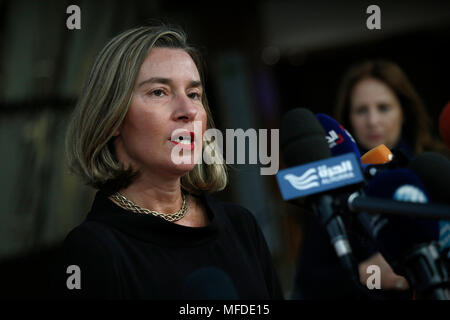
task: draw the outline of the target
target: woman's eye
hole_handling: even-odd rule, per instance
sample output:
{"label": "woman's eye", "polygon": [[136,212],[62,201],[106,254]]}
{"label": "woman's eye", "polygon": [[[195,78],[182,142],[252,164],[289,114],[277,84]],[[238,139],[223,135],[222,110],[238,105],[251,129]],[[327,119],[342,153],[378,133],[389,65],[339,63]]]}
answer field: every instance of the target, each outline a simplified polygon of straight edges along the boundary
{"label": "woman's eye", "polygon": [[366,113],[367,112],[367,108],[363,106],[356,108],[355,113],[359,115],[362,115]]}
{"label": "woman's eye", "polygon": [[191,92],[193,93],[189,93],[188,96],[188,97],[192,99],[197,99],[198,101],[201,97],[200,93],[196,92]]}
{"label": "woman's eye", "polygon": [[153,95],[157,97],[162,97],[164,95],[164,91],[160,89],[154,89],[156,90],[152,90],[150,93],[150,95]]}
{"label": "woman's eye", "polygon": [[378,105],[378,107],[379,111],[384,112],[388,111],[390,108],[390,106],[386,104],[382,104]]}

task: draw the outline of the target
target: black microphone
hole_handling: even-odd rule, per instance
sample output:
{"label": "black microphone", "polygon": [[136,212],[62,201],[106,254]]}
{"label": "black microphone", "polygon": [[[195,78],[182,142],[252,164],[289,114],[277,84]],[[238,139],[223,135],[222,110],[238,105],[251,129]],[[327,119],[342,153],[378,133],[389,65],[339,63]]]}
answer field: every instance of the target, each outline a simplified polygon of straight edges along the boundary
{"label": "black microphone", "polygon": [[[449,281],[448,272],[444,262],[439,255],[437,240],[439,236],[439,221],[428,218],[374,215],[369,215],[365,213],[359,213],[360,220],[372,236],[376,243],[379,250],[390,264],[395,272],[405,276],[413,288],[417,290],[420,298],[438,300],[446,300],[450,298],[448,290]],[[395,169],[378,173],[369,183],[366,190],[367,195],[382,198],[388,198],[396,200],[417,203],[427,203],[429,197],[425,187],[417,176],[410,169]]]}
{"label": "black microphone", "polygon": [[287,112],[282,119],[280,131],[281,148],[286,163],[290,168],[279,171],[277,175],[280,190],[285,200],[290,200],[305,197],[307,203],[312,209],[328,232],[331,242],[342,265],[353,277],[358,273],[354,261],[346,230],[342,219],[334,205],[334,196],[347,188],[353,188],[363,181],[362,174],[359,170],[359,161],[353,154],[346,157],[331,157],[331,153],[322,127],[312,112],[303,108],[298,108]]}
{"label": "black microphone", "polygon": [[[445,186],[450,180],[450,162],[442,155],[430,152],[419,155],[410,162],[408,158],[399,150],[395,150],[391,151],[385,147],[380,149],[383,154],[372,156],[367,156],[372,152],[380,152],[378,146],[364,155],[361,160],[361,165],[364,170],[364,178],[368,181],[382,171],[408,167],[418,175],[424,182],[427,188],[432,191],[432,201],[443,202],[450,201],[450,189]],[[340,198],[341,206],[346,211],[348,207],[351,211],[365,211],[369,213],[380,213],[396,215],[422,216],[427,218],[442,219],[450,219],[450,207],[441,203],[433,203],[425,205],[421,204],[416,204],[402,203],[388,199],[376,197],[366,197],[364,190],[359,190],[352,195],[346,194],[342,194]],[[332,155],[337,156],[347,153],[353,153],[357,158],[361,157],[359,150],[354,140],[344,127],[332,118],[324,114],[319,114],[315,116],[320,122],[324,130],[328,133],[327,138]],[[370,160],[375,160],[375,163],[370,163]]]}
{"label": "black microphone", "polygon": [[[386,201],[385,198],[393,199],[392,187],[398,187],[400,182],[413,184],[416,188],[425,188],[418,178],[409,170],[392,170],[409,166],[416,171],[428,183],[433,191],[434,200],[449,200],[448,188],[444,187],[443,182],[450,182],[450,162],[444,157],[439,154],[426,153],[417,157],[410,162],[406,156],[399,151],[395,150],[391,153],[386,147],[382,148],[376,148],[364,155],[362,161],[365,171],[365,177],[370,180],[374,178],[367,188],[369,197],[365,196],[365,191],[361,190],[351,196],[348,202],[342,206],[344,211],[348,211],[348,207],[353,209],[357,208],[359,221],[363,225],[365,233],[371,235],[382,249],[384,255],[388,256],[388,260],[393,263],[395,257],[401,256],[401,249],[409,248],[413,243],[426,243],[422,250],[422,254],[427,254],[428,262],[434,266],[429,272],[434,272],[434,279],[420,279],[421,274],[415,276],[420,278],[411,281],[422,290],[424,283],[428,285],[433,282],[440,284],[445,282],[447,269],[443,266],[442,261],[449,261],[449,254],[448,249],[443,255],[444,259],[440,259],[438,254],[435,262],[429,257],[434,247],[427,243],[436,240],[439,236],[439,226],[442,232],[440,244],[448,244],[450,236],[446,236],[446,232],[450,233],[450,223],[443,221],[432,220],[432,218],[445,217],[450,210],[448,206],[411,204],[407,205],[398,201]],[[358,156],[360,155],[355,142],[343,127],[332,118],[323,114],[315,115],[327,133],[331,151],[334,156],[347,152],[351,152]],[[403,196],[414,197],[414,189],[407,189],[412,185],[405,185],[403,189]],[[398,230],[403,230],[405,237],[398,238]],[[393,216],[383,216],[376,213],[385,213],[396,214]],[[443,297],[438,290],[434,293],[436,298]],[[368,215],[365,210],[370,209],[372,215]]]}
{"label": "black microphone", "polygon": [[[432,152],[424,152],[411,160],[408,166],[421,180],[430,193],[431,201],[448,204],[450,201],[450,189],[448,185],[450,178],[450,161],[444,156],[438,153]],[[450,219],[439,221],[440,230],[439,237],[439,249],[441,257],[444,259],[448,270],[450,270]]]}
{"label": "black microphone", "polygon": [[413,158],[409,163],[407,167],[417,175],[429,191],[432,199],[435,202],[450,204],[450,190],[449,186],[450,178],[450,161],[444,156],[435,152],[424,152]]}

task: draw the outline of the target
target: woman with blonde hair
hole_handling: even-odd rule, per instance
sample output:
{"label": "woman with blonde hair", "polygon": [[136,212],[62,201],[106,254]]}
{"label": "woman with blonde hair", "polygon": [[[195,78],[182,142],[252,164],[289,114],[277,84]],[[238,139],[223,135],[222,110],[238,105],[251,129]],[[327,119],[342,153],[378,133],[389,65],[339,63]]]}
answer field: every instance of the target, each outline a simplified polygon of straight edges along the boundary
{"label": "woman with blonde hair", "polygon": [[[226,167],[219,161],[202,162],[205,130],[214,127],[205,92],[203,63],[197,50],[187,44],[185,34],[179,29],[163,25],[130,29],[113,38],[98,55],[90,72],[68,128],[66,144],[70,168],[88,184],[98,189],[92,208],[83,223],[70,232],[65,241],[56,283],[63,296],[84,298],[169,299],[282,299],[282,293],[265,239],[252,214],[242,207],[214,199],[209,194],[224,189],[227,183]],[[80,281],[66,273],[70,265],[77,267],[80,272]]]}

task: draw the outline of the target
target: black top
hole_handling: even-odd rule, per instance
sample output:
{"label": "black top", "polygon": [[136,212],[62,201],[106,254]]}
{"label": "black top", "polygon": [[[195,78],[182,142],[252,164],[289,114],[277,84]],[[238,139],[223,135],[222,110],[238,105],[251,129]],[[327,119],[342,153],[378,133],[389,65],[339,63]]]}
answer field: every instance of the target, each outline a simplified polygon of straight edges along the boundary
{"label": "black top", "polygon": [[[188,227],[172,223],[155,216],[130,212],[116,205],[100,190],[96,195],[92,208],[84,222],[69,233],[63,244],[61,258],[56,271],[55,286],[57,297],[81,298],[160,299],[283,299],[277,276],[272,264],[271,256],[263,235],[253,215],[243,207],[219,201],[207,195],[200,196],[209,217],[209,225],[202,227]],[[66,282],[74,283],[74,271],[65,272],[70,265],[79,266],[81,273],[81,289],[68,289]]]}

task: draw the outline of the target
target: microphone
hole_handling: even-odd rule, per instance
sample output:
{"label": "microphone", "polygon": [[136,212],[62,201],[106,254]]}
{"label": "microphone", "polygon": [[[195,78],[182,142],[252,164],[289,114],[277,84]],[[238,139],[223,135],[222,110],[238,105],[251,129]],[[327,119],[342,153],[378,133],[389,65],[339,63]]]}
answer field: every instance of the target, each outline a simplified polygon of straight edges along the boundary
{"label": "microphone", "polygon": [[[447,181],[450,181],[450,162],[445,157],[438,153],[426,152],[415,157],[411,160],[407,167],[417,174],[421,181],[424,182],[427,190],[431,190],[430,199],[437,202],[447,202],[450,198],[450,193],[445,185]],[[383,145],[380,145],[366,153],[362,158],[363,164],[384,164],[390,162],[393,158],[393,156],[389,149]],[[439,245],[440,251],[449,250],[450,248],[450,222],[442,219],[439,223],[440,228]]]}
{"label": "microphone", "polygon": [[362,158],[360,152],[352,135],[341,125],[335,120],[331,117],[325,114],[316,114],[317,119],[326,133],[326,139],[328,143],[331,152],[333,156],[336,156],[352,152],[358,159]]}
{"label": "microphone", "polygon": [[[369,208],[373,214],[379,211],[384,213],[407,214],[410,212],[417,216],[427,216],[431,211],[437,216],[444,215],[448,212],[449,208],[440,206],[429,207],[428,211],[421,207],[412,204],[408,206],[403,205],[399,205],[398,201],[379,201],[383,198],[393,198],[379,193],[368,193],[376,198],[361,196],[357,193],[352,194],[349,198],[348,205],[344,210],[352,209],[355,211],[362,211]],[[379,145],[362,156],[361,164],[368,169],[370,177],[374,177],[381,169],[389,169],[401,167],[405,167],[409,160],[400,152],[396,151],[392,154],[389,149],[383,145]],[[320,114],[316,116],[327,133],[327,140],[333,155],[338,155],[345,152],[351,152],[357,155],[361,155],[354,141],[344,128],[332,118],[326,115]],[[369,234],[377,231],[383,224],[378,224],[372,225],[366,222],[375,217],[375,221],[388,221],[388,218],[381,219],[381,215],[377,215],[370,216],[366,213],[359,213],[359,220]],[[437,222],[421,219],[432,224],[434,232],[431,238],[436,240],[439,226]],[[405,186],[399,194],[404,196],[410,186]],[[398,221],[409,218],[394,217],[391,219]],[[416,185],[421,184],[417,176],[414,180]],[[420,226],[417,231],[418,233],[422,232]],[[394,197],[394,200],[402,200],[400,199]],[[361,195],[365,193],[360,191]]]}
{"label": "microphone", "polygon": [[[309,110],[302,108],[294,109],[285,114],[282,120],[280,134],[280,142],[286,164],[290,166],[311,162],[331,157],[331,152],[324,138],[325,136],[325,132]],[[308,152],[299,152],[303,150]]]}
{"label": "microphone", "polygon": [[433,201],[443,203],[450,203],[450,189],[448,184],[450,181],[450,161],[444,156],[435,152],[424,152],[412,159],[409,163],[407,167],[417,174],[418,176],[428,189],[431,195]]}
{"label": "microphone", "polygon": [[[432,191],[433,196],[446,201],[450,198],[450,190],[443,184],[450,180],[450,168],[449,161],[444,156],[434,153],[425,153],[417,157],[410,162],[402,152],[397,150],[393,150],[392,155],[387,147],[378,146],[363,155],[365,162],[373,161],[375,164],[361,164],[364,170],[364,176],[368,181],[379,172],[390,169],[404,168],[408,166],[414,171],[418,171],[418,175],[424,181],[426,186]],[[422,216],[422,217],[440,219],[450,219],[450,209],[447,205],[433,204],[418,204],[402,203],[390,199],[365,196],[363,191],[359,190],[346,198],[342,197],[341,202],[346,202],[343,206],[357,212],[379,213],[399,215]],[[330,144],[332,154],[335,156],[343,155],[340,153],[350,152],[360,157],[360,153],[354,140],[348,132],[335,119],[323,114],[318,114],[317,118],[322,125],[324,130],[329,133],[335,131],[336,135],[332,133],[328,136],[344,137],[340,140],[339,148]],[[392,158],[392,161],[385,161]],[[327,141],[332,141],[328,137]]]}
{"label": "microphone", "polygon": [[[309,110],[303,109],[296,109],[287,113],[283,118],[281,134],[281,145],[287,164],[295,167],[282,170],[277,173],[277,180],[284,200],[290,200],[307,196],[320,220],[327,229],[337,254],[345,268],[354,273],[353,257],[341,216],[336,214],[344,209],[358,212],[379,213],[431,218],[449,217],[449,206],[418,203],[408,203],[380,197],[370,197],[362,196],[357,192],[361,188],[365,181],[360,169],[360,160],[355,157],[358,150],[347,144],[346,148],[334,149],[343,152],[350,150],[350,152],[339,156],[330,157],[330,149],[326,149],[325,131],[330,132],[329,128],[323,130],[319,122]],[[340,145],[344,147],[345,135],[339,135],[339,130],[343,130],[339,124],[335,126],[336,122],[329,116],[326,120],[333,120],[327,124],[334,125],[336,135],[331,135],[327,142],[340,141]],[[400,154],[401,165],[406,163]],[[371,216],[359,213],[359,216]],[[370,231],[371,224],[366,224]],[[354,192],[349,196],[349,192]]]}
{"label": "microphone", "polygon": [[[395,216],[369,215],[365,213],[359,213],[360,221],[375,241],[379,250],[397,273],[405,276],[411,284],[423,298],[428,299],[446,300],[450,298],[447,288],[450,283],[445,263],[440,257],[436,241],[439,237],[439,222],[432,219]],[[424,185],[416,175],[409,169],[395,169],[378,173],[370,182],[366,189],[367,195],[377,197],[417,203],[427,203],[429,198]],[[399,230],[403,231],[399,237]]]}
{"label": "microphone", "polygon": [[[417,205],[407,205],[390,200],[386,202],[386,198],[392,199],[389,197],[383,197],[383,199],[371,199],[365,195],[363,191],[358,192],[363,196],[352,195],[349,202],[354,211],[362,211],[370,209],[371,213],[407,214],[429,218],[434,217],[436,218],[450,211],[450,208],[439,206],[432,206],[428,205],[424,208]],[[438,154],[433,156],[425,154],[412,161],[410,165],[414,171],[419,171],[419,176],[429,183],[434,195],[439,194],[441,199],[449,199],[450,195],[446,194],[442,195],[443,191],[449,189],[440,184],[433,183],[438,180],[442,183],[446,181],[450,181],[450,177],[443,176],[442,172],[450,173],[449,163],[446,158]],[[385,145],[381,144],[361,156],[361,164],[364,169],[365,177],[369,180],[383,170],[402,168],[406,167],[409,162],[406,156],[396,149],[392,153]],[[317,114],[316,117],[319,121],[327,134],[326,138],[333,156],[337,156],[349,152],[351,152],[360,157],[360,153],[353,138],[344,127],[331,117],[324,114]],[[445,254],[450,257],[450,223],[444,220],[440,220],[440,242],[441,248],[445,248],[449,251]],[[435,169],[431,173],[425,169],[429,166]],[[418,163],[426,162],[426,166]],[[357,210],[360,203],[361,207]],[[346,207],[344,211],[348,211]]]}
{"label": "microphone", "polygon": [[[409,169],[393,169],[395,170],[383,171],[376,175],[369,183],[366,189],[366,195],[375,197],[393,199],[397,201],[401,201],[419,203],[427,203],[429,196],[419,178]],[[395,220],[395,222],[400,221],[407,224],[408,221],[411,221],[415,218],[407,217],[392,217],[377,215],[373,215],[373,217],[378,216],[375,220],[371,222],[372,227],[370,232],[374,239],[378,237],[380,230],[385,230],[386,224],[390,218]],[[389,244],[388,251],[385,258],[393,258],[401,254],[401,248],[405,247],[408,243],[404,244],[396,240]],[[408,233],[404,238],[419,236],[423,236],[421,231],[402,228],[402,233]],[[433,229],[432,235],[428,239],[436,239],[439,232]],[[388,226],[392,227],[392,223]]]}
{"label": "microphone", "polygon": [[391,151],[383,144],[381,144],[376,147],[372,149],[367,152],[362,156],[361,155],[361,160],[362,164],[368,165],[371,164],[384,164],[389,162],[393,160],[393,155]]}
{"label": "microphone", "polygon": [[[402,215],[424,216],[430,218],[450,219],[450,207],[437,204],[428,204],[428,205],[401,203],[391,200],[364,196],[364,192],[360,190],[349,196],[345,195],[341,196],[340,202],[346,202],[342,206],[353,211],[365,211],[369,213],[380,213]],[[389,148],[379,146],[367,153],[365,159],[377,162],[385,162],[382,164],[362,164],[364,170],[364,176],[369,180],[379,172],[383,170],[401,168],[408,166],[409,161],[403,153],[397,150],[393,151],[392,161],[386,162],[385,161],[391,158]],[[323,114],[318,114],[317,117],[326,132],[331,136],[343,137],[340,141],[340,147],[334,147],[330,144],[332,155],[338,156],[346,152],[350,152],[360,157],[360,153],[354,140],[348,132],[335,119]],[[438,168],[429,180],[449,181],[439,176],[439,172],[443,170],[449,174],[450,172],[446,158],[440,155],[436,155],[433,159],[427,160],[434,167]],[[431,182],[433,192],[442,193],[446,188],[440,184],[436,191],[436,185]],[[381,160],[374,157],[375,154],[381,154]],[[422,156],[417,159],[423,162]],[[422,173],[429,176],[429,172]],[[416,159],[413,163],[420,162]],[[327,141],[332,141],[328,137]],[[449,200],[450,195],[446,196]],[[335,136],[332,132],[336,132]]]}
{"label": "microphone", "polygon": [[336,157],[331,157],[330,149],[325,138],[326,134],[321,125],[310,110],[299,108],[288,112],[283,116],[280,133],[281,147],[286,163],[290,168],[280,170],[277,174],[277,180],[283,199],[287,201],[308,196],[307,200],[322,224],[327,230],[336,253],[344,268],[354,277],[356,268],[348,238],[342,219],[337,213],[334,201],[338,194],[345,192],[348,188],[353,189],[361,184],[364,180],[359,167],[359,160],[352,152]]}
{"label": "microphone", "polygon": [[445,144],[450,148],[450,101],[444,108],[441,113],[439,119],[439,129],[440,135],[442,138]]}
{"label": "microphone", "polygon": [[[369,197],[364,196],[364,192],[360,190],[345,198],[346,195],[341,197],[340,201],[345,203],[343,206],[357,212],[362,211],[370,213],[380,213],[401,215],[424,216],[428,218],[445,219],[450,219],[450,207],[437,204],[418,204],[400,203],[396,201],[381,198]],[[334,119],[324,114],[318,114],[317,117],[326,132],[336,132],[338,137],[343,137],[339,147],[334,147],[330,149],[334,156],[339,156],[341,153],[350,152],[360,157],[360,153],[354,140],[348,132]],[[443,175],[438,173],[445,170],[447,175],[450,174],[448,164],[448,160],[444,157],[438,154],[431,159],[431,156],[427,156],[425,161],[435,168],[430,180],[430,173],[426,172],[421,173],[427,177],[431,184],[431,189],[434,193],[442,195],[439,197],[449,199],[448,189],[443,186],[444,181],[450,181],[445,175],[443,180]],[[394,149],[392,160],[383,164],[362,164],[364,170],[364,176],[369,180],[379,172],[388,169],[405,168],[409,163],[407,157],[400,151]],[[389,153],[385,153],[390,149],[381,147],[377,152],[385,152],[381,157],[390,158]],[[424,162],[423,157],[425,156],[421,156],[412,163]],[[436,178],[440,182],[437,188],[433,182]],[[415,165],[415,167],[425,167],[422,165]],[[379,163],[379,159],[371,158]],[[373,149],[369,152],[368,156],[372,153]],[[331,141],[328,137],[326,141]]]}
{"label": "microphone", "polygon": [[[415,172],[430,192],[431,200],[435,202],[448,203],[450,202],[450,192],[448,184],[450,180],[450,161],[444,156],[438,153],[432,152],[424,152],[411,160],[408,166],[413,172]],[[439,237],[439,249],[447,264],[448,271],[450,268],[450,218],[439,221],[440,232]]]}
{"label": "microphone", "polygon": [[405,166],[408,161],[404,155],[396,151],[396,157],[383,143],[365,153],[361,158],[361,162],[365,168],[365,173],[367,178],[371,178],[377,174],[380,170],[393,169]]}
{"label": "microphone", "polygon": [[388,148],[383,145],[380,145],[361,156],[359,149],[353,137],[344,127],[331,117],[325,114],[316,114],[316,117],[325,131],[330,150],[333,156],[337,156],[352,152],[360,161],[360,165],[363,170],[364,176],[369,179],[373,176],[380,170],[403,166],[407,163],[406,157],[399,151],[397,151],[393,154]]}

